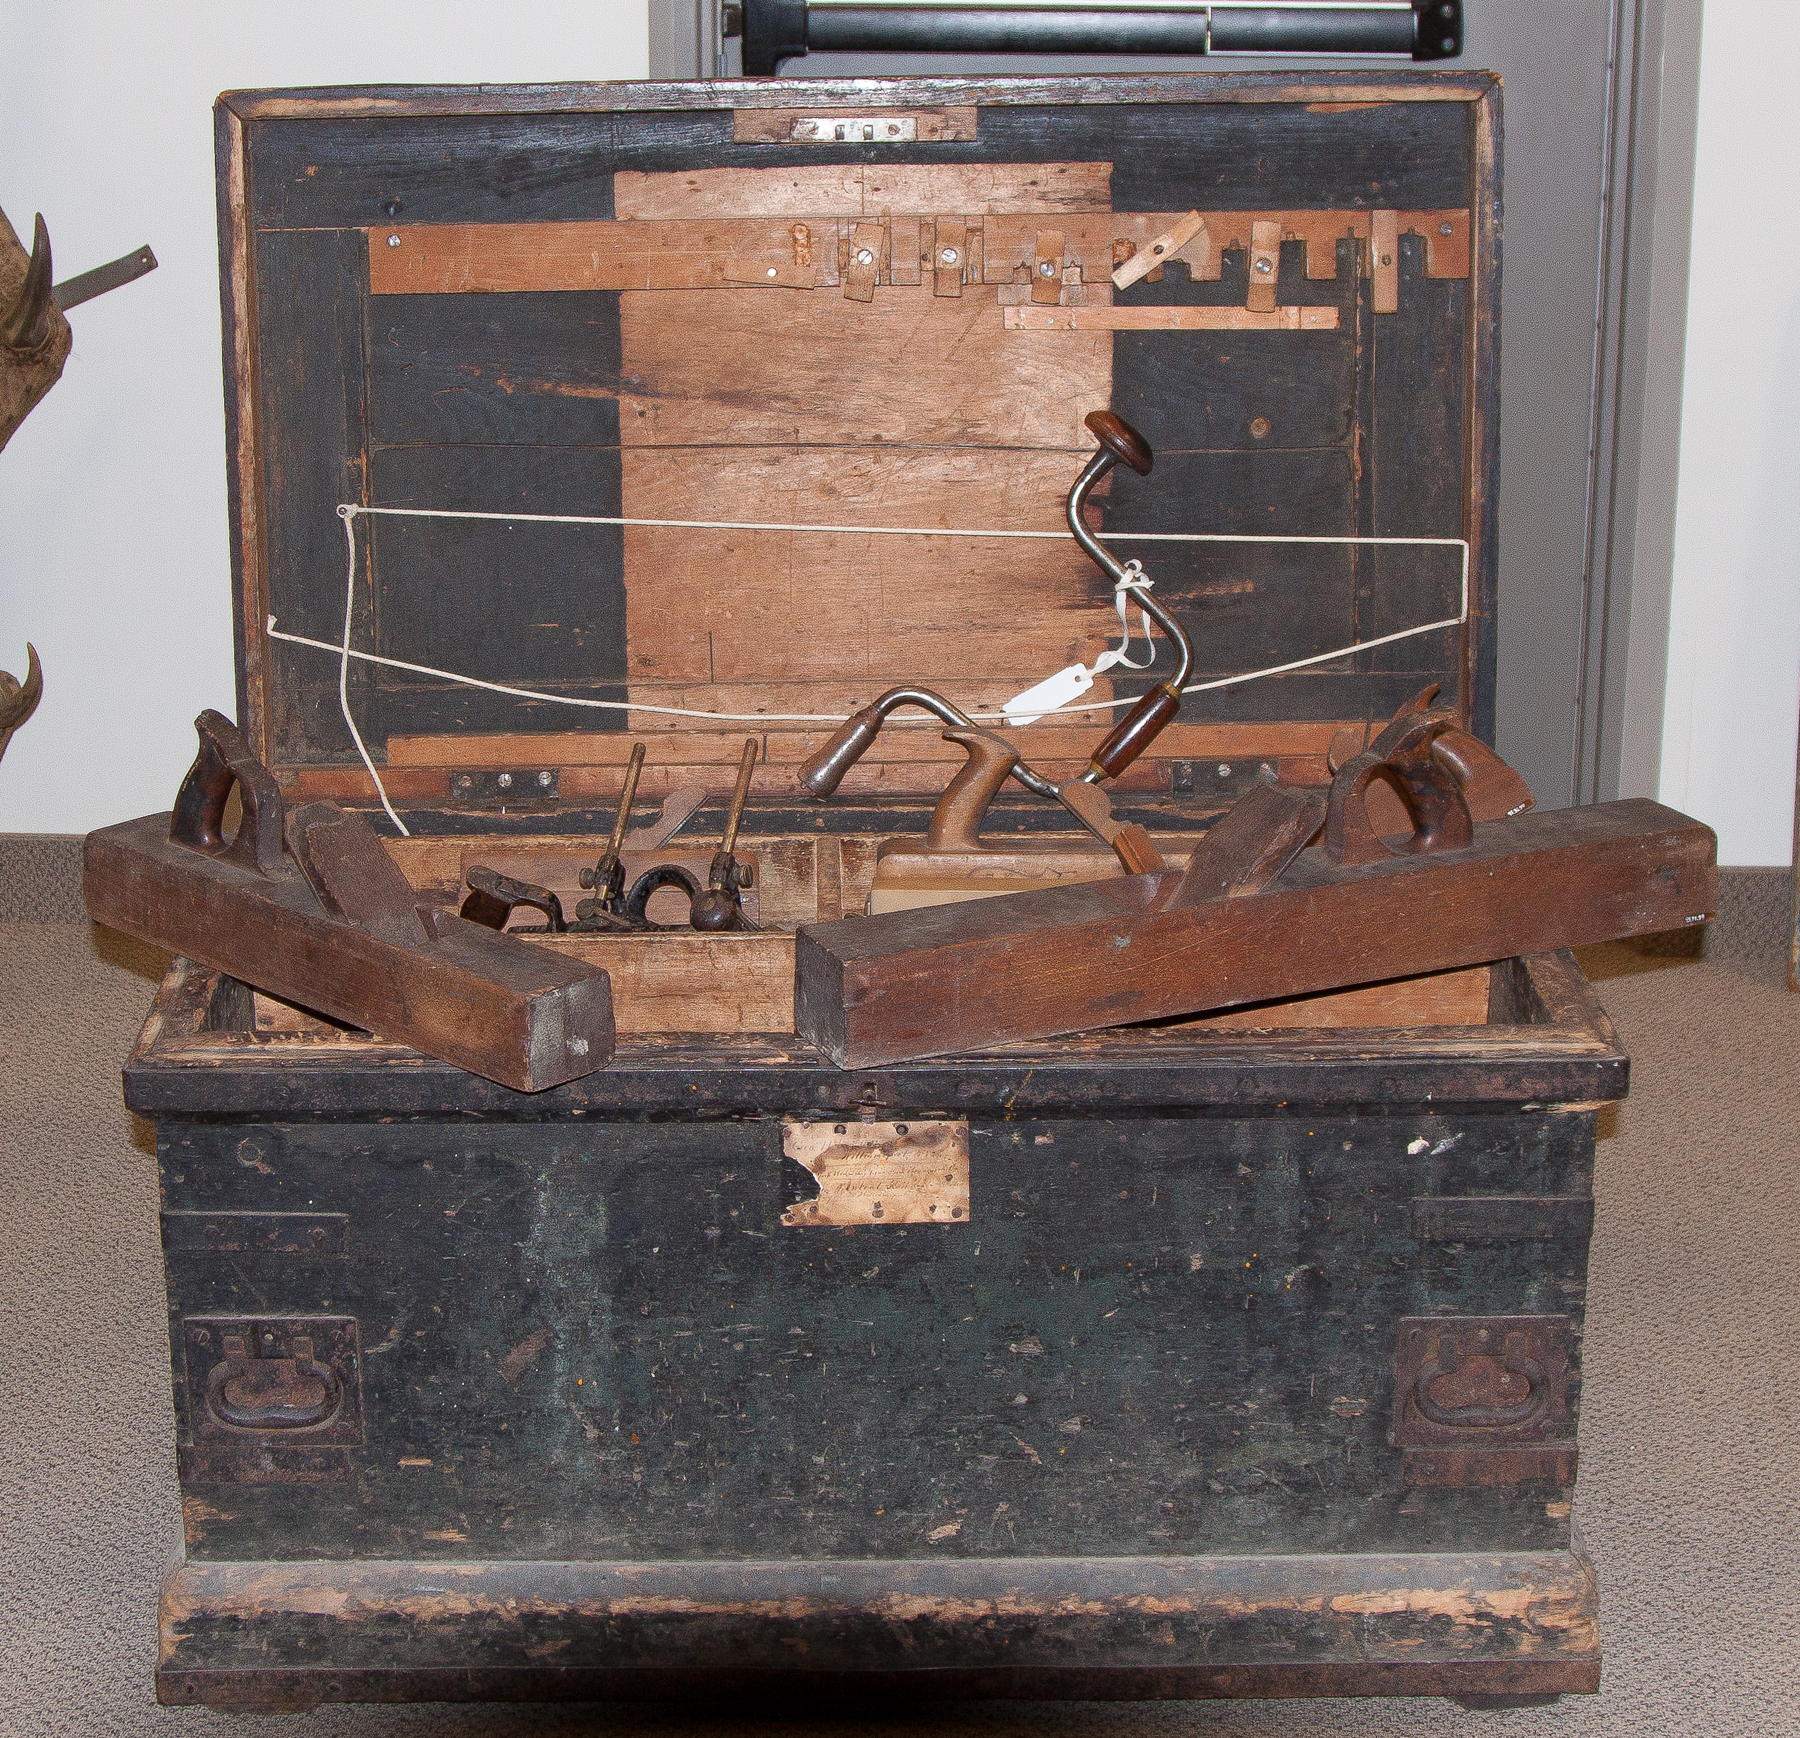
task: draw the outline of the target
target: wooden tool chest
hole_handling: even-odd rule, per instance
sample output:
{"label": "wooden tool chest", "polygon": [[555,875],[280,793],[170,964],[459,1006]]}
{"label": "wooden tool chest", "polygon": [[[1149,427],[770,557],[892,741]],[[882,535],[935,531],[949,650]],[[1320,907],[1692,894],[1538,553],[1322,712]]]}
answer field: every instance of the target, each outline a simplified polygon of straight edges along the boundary
{"label": "wooden tool chest", "polygon": [[[936,726],[888,729],[829,804],[807,799],[795,772],[844,715],[895,683],[924,681],[979,712],[1118,637],[1109,585],[1058,530],[1091,410],[1114,408],[1156,449],[1154,472],[1112,476],[1100,531],[1328,541],[1127,542],[1197,643],[1196,681],[1299,666],[1198,694],[1113,793],[1173,859],[1258,778],[1324,786],[1332,744],[1433,682],[1478,737],[1492,731],[1499,107],[1489,75],[1339,74],[237,93],[217,109],[241,725],[289,799],[330,797],[375,816],[414,886],[447,902],[481,863],[578,896],[636,740],[649,745],[633,826],[698,783],[706,800],[674,840],[627,851],[627,871],[710,856],[745,737],[758,761],[742,838],[754,934],[547,937],[611,971],[620,1045],[608,1066],[542,1094],[516,1092],[176,963],[125,1074],[128,1103],[156,1122],[187,1557],[166,1583],[158,1693],[167,1702],[256,1709],[342,1700],[856,1693],[994,1696],[1545,1695],[1598,1685],[1595,1579],[1571,1539],[1595,1116],[1626,1089],[1626,1057],[1569,955],[1545,955],[1328,997],[860,1071],[841,1070],[793,1035],[794,930],[861,910],[963,756]],[[1041,767],[1073,775],[1113,715],[1091,710],[1018,732]],[[1069,835],[1068,815],[1023,794],[995,800],[982,837],[1009,847]],[[1118,666],[1084,700],[1142,691]]]}

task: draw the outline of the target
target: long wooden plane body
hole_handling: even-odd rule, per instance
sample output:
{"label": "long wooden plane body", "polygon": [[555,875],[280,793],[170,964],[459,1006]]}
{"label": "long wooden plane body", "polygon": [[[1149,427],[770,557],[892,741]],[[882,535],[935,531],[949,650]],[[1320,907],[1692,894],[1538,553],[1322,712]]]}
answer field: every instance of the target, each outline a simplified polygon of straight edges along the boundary
{"label": "long wooden plane body", "polygon": [[91,833],[84,849],[84,894],[94,920],[202,962],[282,998],[415,1048],[510,1087],[533,1093],[584,1076],[609,1061],[615,1045],[610,982],[603,971],[438,910],[419,919],[416,942],[328,916],[304,875],[269,876],[221,856],[208,856],[170,840],[170,816],[165,812]]}
{"label": "long wooden plane body", "polygon": [[1478,823],[1466,848],[1344,866],[1319,846],[1302,852],[1259,894],[1176,903],[1184,872],[1173,870],[807,926],[799,932],[796,955],[796,1030],[842,1067],[862,1067],[1292,996],[1698,924],[1714,914],[1717,896],[1716,839],[1703,824],[1646,799]]}

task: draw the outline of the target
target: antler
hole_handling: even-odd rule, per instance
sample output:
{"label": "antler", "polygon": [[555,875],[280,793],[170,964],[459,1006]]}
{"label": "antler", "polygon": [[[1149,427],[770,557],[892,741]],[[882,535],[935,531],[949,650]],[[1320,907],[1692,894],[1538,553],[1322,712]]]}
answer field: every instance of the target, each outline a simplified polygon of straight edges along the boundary
{"label": "antler", "polygon": [[32,249],[28,257],[4,212],[0,210],[0,448],[4,448],[14,431],[59,378],[72,345],[72,333],[53,292],[51,246],[41,214],[35,222]]}
{"label": "antler", "polygon": [[28,642],[28,671],[23,685],[8,672],[0,669],[0,758],[2,758],[13,733],[26,722],[35,710],[41,697],[43,684],[41,665],[34,647]]}
{"label": "antler", "polygon": [[15,351],[34,351],[41,347],[50,334],[53,307],[51,248],[46,225],[41,214],[36,214],[30,261],[13,307],[0,320],[0,341]]}

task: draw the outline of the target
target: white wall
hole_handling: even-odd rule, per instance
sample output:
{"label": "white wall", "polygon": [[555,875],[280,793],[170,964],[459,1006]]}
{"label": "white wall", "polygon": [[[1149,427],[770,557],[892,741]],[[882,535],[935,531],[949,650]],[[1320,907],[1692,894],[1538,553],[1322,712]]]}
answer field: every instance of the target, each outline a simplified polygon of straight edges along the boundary
{"label": "white wall", "polygon": [[1788,864],[1792,849],[1796,731],[1800,713],[1800,214],[1793,186],[1800,134],[1792,71],[1800,61],[1800,12],[1790,0],[1712,0],[1704,14],[1674,567],[1660,799],[1711,824],[1719,834],[1721,863],[1744,866]]}
{"label": "white wall", "polygon": [[215,223],[211,103],[221,89],[329,84],[578,81],[646,76],[648,18],[643,0],[306,0],[299,5],[60,0],[24,32],[31,46],[0,55],[0,204],[28,244],[33,211],[45,214],[60,280],[149,242],[161,265],[152,275],[71,312],[76,345],[63,378],[0,454],[0,667],[24,676],[27,638],[37,645],[46,673],[44,701],[0,761],[0,832],[79,832],[168,805],[194,750],[192,719],[206,705],[235,715]]}

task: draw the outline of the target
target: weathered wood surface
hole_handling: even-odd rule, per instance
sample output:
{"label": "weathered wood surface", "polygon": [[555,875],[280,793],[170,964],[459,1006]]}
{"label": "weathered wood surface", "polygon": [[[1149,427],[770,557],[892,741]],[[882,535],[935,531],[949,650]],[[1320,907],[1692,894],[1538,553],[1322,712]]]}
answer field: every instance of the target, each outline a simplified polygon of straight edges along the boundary
{"label": "weathered wood surface", "polygon": [[[918,284],[933,257],[934,225],[947,212],[966,222],[964,282],[991,286],[1030,281],[1034,300],[1056,303],[1066,282],[1111,285],[1119,251],[1145,248],[1180,219],[1168,214],[1111,210],[1107,203],[1111,164],[1045,164],[1001,167],[894,167],[888,170],[730,170],[632,178],[614,193],[619,217],[601,222],[381,225],[368,230],[370,295],[758,288],[837,289],[853,239],[846,226],[860,214],[880,233],[871,284]],[[1213,241],[1196,255],[1173,251],[1160,265],[1182,264],[1193,281],[1220,280],[1223,250],[1250,251],[1254,269],[1259,235],[1272,265],[1284,240],[1303,244],[1308,278],[1334,279],[1342,240],[1373,248],[1371,222],[1418,234],[1429,278],[1469,276],[1469,212],[1365,213],[1345,211],[1203,213]],[[1398,312],[1398,233],[1390,235],[1374,282],[1377,314]],[[1275,305],[1273,283],[1256,283],[1252,309],[1267,314]],[[1391,282],[1389,306],[1378,304],[1382,287]],[[1041,227],[1052,213],[1061,227]]]}
{"label": "weathered wood surface", "polygon": [[759,81],[601,83],[565,82],[484,87],[420,85],[253,89],[225,92],[219,104],[246,121],[357,121],[369,117],[565,116],[589,113],[681,111],[773,112],[836,112],[861,115],[867,105],[900,109],[1010,105],[1147,103],[1194,100],[1200,86],[1207,102],[1261,105],[1302,101],[1324,105],[1327,114],[1383,104],[1481,103],[1498,92],[1499,75],[1479,70],[1434,72],[1425,76],[1362,69],[1342,72],[1312,71],[1290,79],[1266,73],[1134,74],[883,78],[815,77]]}
{"label": "weathered wood surface", "polygon": [[[791,1033],[793,1029],[793,936],[780,933],[711,934],[679,932],[632,936],[584,935],[536,938],[540,947],[604,970],[610,980],[615,1020],[620,1034],[687,1033]],[[699,879],[705,885],[704,864]]]}
{"label": "weathered wood surface", "polygon": [[781,1116],[804,1104],[819,1114],[933,1107],[950,1114],[1061,1109],[1119,1113],[1134,1107],[1211,1112],[1311,1105],[1597,1103],[1625,1096],[1629,1064],[1609,1021],[1569,955],[1540,955],[1495,966],[1488,1025],[1448,1024],[1379,1031],[1310,1030],[1275,1033],[1215,1029],[1210,1019],[1110,1030],[856,1072],[841,1071],[804,1041],[777,1035],[655,1035],[624,1038],[608,1072],[524,1101],[513,1091],[404,1047],[349,1031],[291,1039],[257,1034],[249,1003],[234,999],[231,980],[185,960],[172,967],[125,1072],[127,1106],[148,1116],[237,1115],[252,1105],[268,1116],[640,1114],[710,1112]]}
{"label": "weathered wood surface", "polygon": [[1191,331],[1226,332],[1249,331],[1335,331],[1340,324],[1337,307],[1290,307],[1261,311],[1224,307],[1132,307],[1096,306],[1039,307],[1009,306],[1002,311],[1006,331],[1028,333],[1119,331]]}
{"label": "weathered wood surface", "polygon": [[1594,1690],[1600,1672],[1595,1575],[1578,1552],[1443,1553],[1401,1557],[1137,1558],[926,1564],[840,1562],[822,1584],[818,1565],[586,1563],[189,1564],[171,1573],[161,1596],[160,1701],[243,1712],[297,1710],[342,1700],[661,1699],[850,1696],[884,1704],[950,1696],[1108,1699],[1247,1695],[1529,1693]]}
{"label": "weathered wood surface", "polygon": [[[1421,1242],[1415,1229],[1418,1199],[1589,1195],[1593,1110],[1390,1104],[1369,1115],[1330,1105],[1181,1117],[1058,1109],[970,1114],[967,1223],[853,1228],[783,1223],[819,1184],[783,1154],[782,1118],[690,1114],[646,1121],[612,1106],[583,1117],[310,1119],[259,1114],[159,1119],[164,1209],[182,1220],[166,1251],[173,1344],[189,1348],[176,1428],[184,1451],[208,1442],[205,1361],[182,1322],[322,1316],[356,1322],[360,1432],[326,1467],[307,1462],[301,1437],[232,1458],[186,1454],[189,1562],[361,1556],[687,1562],[761,1558],[933,1560],[1567,1548],[1566,1494],[1533,1479],[1415,1491],[1391,1435],[1399,1323],[1418,1317],[1579,1317],[1585,1235]],[[217,1256],[206,1233],[279,1210],[344,1216],[326,1238]],[[1578,1363],[1560,1395],[1571,1436],[1579,1409]],[[942,1113],[918,1101],[879,1114],[911,1123]]]}
{"label": "weathered wood surface", "polygon": [[1634,800],[1485,823],[1465,850],[1346,866],[1333,865],[1321,846],[1303,854],[1260,895],[1169,909],[1180,873],[1138,876],[802,928],[796,952],[796,1023],[799,1033],[842,1066],[851,1068],[1237,1004],[1691,925],[1711,916],[1717,902],[1716,842],[1710,829],[1656,803]]}
{"label": "weathered wood surface", "polygon": [[1219,1030],[1286,1031],[1357,1028],[1390,1030],[1442,1026],[1482,1026],[1490,1021],[1493,968],[1485,965],[1248,1006],[1193,1017],[1196,1027]]}
{"label": "weathered wood surface", "polygon": [[432,914],[429,936],[421,922],[416,943],[329,918],[301,875],[275,879],[170,842],[168,815],[154,815],[89,834],[84,847],[83,898],[93,920],[231,972],[279,996],[421,1049],[506,1087],[533,1093],[587,1074],[610,1059],[615,1037],[605,972],[463,921],[452,910]]}
{"label": "weathered wood surface", "polygon": [[[525,765],[537,757],[561,768],[624,765],[630,758],[634,738],[626,733],[584,732],[390,738],[389,767],[503,768]],[[1171,759],[1253,758],[1273,752],[1277,757],[1314,757],[1320,762],[1318,783],[1329,783],[1325,751],[1346,729],[1338,720],[1295,721],[1282,725],[1191,724],[1178,719],[1159,735],[1157,749]],[[888,721],[881,738],[883,756],[892,761],[962,764],[965,750],[943,739],[941,721],[903,712]],[[1048,721],[1007,733],[1034,761],[1075,757],[1089,751],[1108,729],[1108,713],[1099,712],[1065,722]],[[692,720],[671,739],[652,742],[650,758],[691,769],[734,764],[741,749],[743,730],[694,728],[705,721]],[[762,760],[796,764],[817,753],[832,734],[833,725],[774,724],[762,729]],[[847,699],[851,689],[797,682],[788,688],[797,709],[843,705],[847,713],[858,708]],[[863,704],[876,697],[863,686]]]}
{"label": "weathered wood surface", "polygon": [[769,167],[696,168],[655,173],[621,170],[614,180],[614,216],[619,220],[677,220],[694,218],[847,216],[882,217],[892,213],[967,214],[1101,212],[1110,211],[1112,163],[1022,161],[963,164],[844,160],[845,153],[826,151],[826,161],[808,160]]}
{"label": "weathered wood surface", "polygon": [[[228,99],[221,113],[234,319],[239,476],[247,716],[267,759],[285,769],[352,762],[328,658],[259,640],[265,618],[330,641],[342,626],[332,507],[341,499],[600,513],[632,511],[615,484],[618,445],[708,448],[726,466],[821,445],[841,461],[905,448],[921,499],[940,456],[986,468],[991,501],[1014,499],[1021,446],[1078,458],[1080,413],[1110,398],[1164,454],[1152,494],[1122,492],[1106,513],[1112,527],[1382,531],[1369,464],[1374,380],[1393,374],[1395,410],[1438,431],[1401,467],[1408,529],[1474,535],[1477,634],[1485,631],[1490,440],[1479,406],[1462,405],[1471,345],[1492,302],[1486,171],[1492,86],[1484,81],[1264,81],[1265,102],[1246,106],[1254,82],[880,82],[865,99],[931,109],[953,90],[985,93],[977,139],[883,151],[734,141],[732,112],[703,86],[624,90],[608,128],[575,113],[498,115],[484,94],[372,97],[359,118],[305,97]],[[1124,293],[1131,307],[1212,312],[1247,293],[1234,215],[1331,213],[1342,237],[1303,223],[1281,251],[1279,301],[1340,320],[1296,361],[1291,335],[1222,334],[1195,373],[1195,334],[1094,332],[985,356],[934,283],[881,288],[876,303],[755,290],[382,297],[366,322],[362,271],[388,269],[386,236],[472,225],[732,222],[819,201],[877,220],[915,186],[919,216],[973,213],[1034,249],[1042,218],[1085,273],[1082,225],[1202,209],[1221,217],[1205,283],[1176,270]],[[380,525],[356,630],[380,652],[577,698],[624,699],[660,564],[703,566],[713,548],[595,528],[439,528]],[[1343,644],[1376,608],[1391,622],[1444,591],[1448,568],[1426,553],[1369,589],[1347,553],[1161,548],[1152,559],[1162,594],[1200,625],[1206,676]],[[865,616],[985,592],[995,579],[927,547],[884,552],[868,593],[845,583],[863,553],[798,547],[776,586],[747,534],[705,605],[728,650],[746,597],[816,590],[818,643],[858,645]],[[1445,677],[1478,730],[1486,713],[1484,661],[1457,651],[1454,633],[1384,652],[1371,670],[1306,672],[1194,699],[1196,719],[1255,723],[1382,716],[1424,676]],[[581,714],[359,667],[351,700],[372,736],[562,729]],[[1003,586],[1014,622],[1032,624],[1014,667],[966,686],[1020,686],[1104,643],[1104,591],[1071,573],[1040,595],[1059,619],[1046,627]],[[702,708],[780,711],[793,642],[771,632],[768,667],[690,669],[676,685]],[[1356,248],[1373,209],[1439,221],[1401,242],[1399,313],[1371,324]],[[847,519],[827,462],[784,498],[777,518]],[[953,620],[940,611],[891,646],[908,679],[925,679]],[[684,495],[707,516],[733,516],[734,473]],[[1377,88],[1411,93],[1378,107],[1341,107],[1335,93]],[[772,307],[794,303],[838,306],[803,323]],[[639,728],[645,719],[600,713],[597,727]],[[1383,361],[1395,344],[1409,354],[1403,378]],[[828,104],[851,88],[800,84]],[[1466,249],[1473,277],[1445,279]]]}

